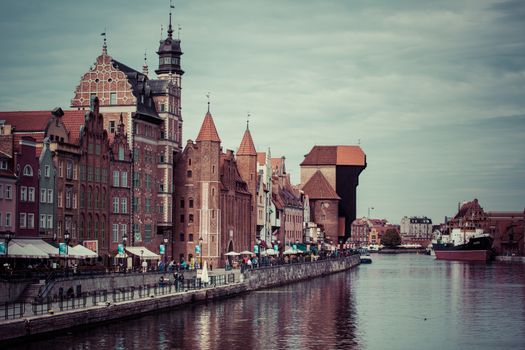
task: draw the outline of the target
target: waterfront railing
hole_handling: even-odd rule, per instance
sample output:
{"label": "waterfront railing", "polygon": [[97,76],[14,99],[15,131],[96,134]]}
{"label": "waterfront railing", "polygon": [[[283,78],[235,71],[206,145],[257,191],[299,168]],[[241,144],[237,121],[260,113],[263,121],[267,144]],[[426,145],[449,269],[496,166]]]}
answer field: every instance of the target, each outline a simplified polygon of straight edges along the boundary
{"label": "waterfront railing", "polygon": [[183,280],[174,280],[176,281],[162,280],[157,283],[121,288],[116,288],[110,291],[106,290],[99,290],[70,296],[61,294],[57,297],[37,297],[31,303],[15,302],[8,302],[0,305],[0,318],[3,316],[5,320],[62,312],[70,310],[83,309],[111,303],[117,303],[130,301],[159,296],[162,296],[230,284],[235,282],[235,273],[229,273],[227,274],[210,276],[208,284],[204,282],[199,278],[190,278]]}

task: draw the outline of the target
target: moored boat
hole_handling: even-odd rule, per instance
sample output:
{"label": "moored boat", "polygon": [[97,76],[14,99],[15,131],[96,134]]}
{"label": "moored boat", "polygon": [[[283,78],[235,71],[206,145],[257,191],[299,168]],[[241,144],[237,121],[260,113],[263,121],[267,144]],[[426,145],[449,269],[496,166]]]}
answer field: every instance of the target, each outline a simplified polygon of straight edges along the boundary
{"label": "moored boat", "polygon": [[490,261],[493,257],[493,252],[492,247],[493,239],[489,234],[483,233],[483,230],[479,229],[454,228],[448,240],[443,237],[436,242],[432,244],[437,260],[449,260],[472,261]]}

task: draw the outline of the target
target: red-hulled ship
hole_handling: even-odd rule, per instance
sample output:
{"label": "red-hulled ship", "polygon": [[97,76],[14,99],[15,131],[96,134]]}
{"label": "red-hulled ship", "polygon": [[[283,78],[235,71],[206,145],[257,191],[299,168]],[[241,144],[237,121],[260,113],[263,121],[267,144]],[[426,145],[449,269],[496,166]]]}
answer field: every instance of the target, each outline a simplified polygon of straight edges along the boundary
{"label": "red-hulled ship", "polygon": [[449,237],[442,236],[437,243],[433,243],[433,247],[437,260],[444,260],[477,261],[483,261],[485,262],[491,260],[494,256],[492,248],[493,238],[488,234],[484,233],[482,229],[466,228],[454,228]]}

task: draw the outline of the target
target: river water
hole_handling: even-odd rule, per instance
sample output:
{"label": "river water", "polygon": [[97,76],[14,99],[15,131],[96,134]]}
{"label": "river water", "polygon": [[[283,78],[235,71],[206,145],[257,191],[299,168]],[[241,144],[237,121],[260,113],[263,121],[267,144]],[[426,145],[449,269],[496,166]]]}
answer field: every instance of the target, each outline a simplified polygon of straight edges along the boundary
{"label": "river water", "polygon": [[265,349],[525,349],[525,265],[496,263],[488,264],[436,261],[433,257],[418,255],[373,255],[373,264],[362,265],[350,271],[278,288],[259,291],[224,300],[167,310],[154,314],[71,332],[16,346],[21,349]]}

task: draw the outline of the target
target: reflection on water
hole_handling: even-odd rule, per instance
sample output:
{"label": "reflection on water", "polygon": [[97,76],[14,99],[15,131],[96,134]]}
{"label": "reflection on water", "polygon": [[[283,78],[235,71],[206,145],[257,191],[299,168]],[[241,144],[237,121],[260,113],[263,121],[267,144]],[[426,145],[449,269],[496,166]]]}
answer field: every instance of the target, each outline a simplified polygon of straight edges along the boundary
{"label": "reflection on water", "polygon": [[432,257],[411,255],[385,256],[373,255],[374,262],[351,271],[269,290],[264,290],[221,301],[178,308],[93,328],[17,346],[22,349],[251,349],[513,349],[522,348],[525,334],[525,266],[500,264],[491,265],[436,261]]}

